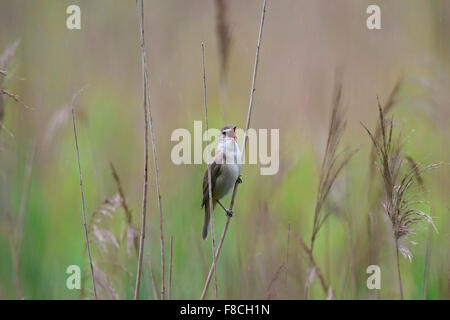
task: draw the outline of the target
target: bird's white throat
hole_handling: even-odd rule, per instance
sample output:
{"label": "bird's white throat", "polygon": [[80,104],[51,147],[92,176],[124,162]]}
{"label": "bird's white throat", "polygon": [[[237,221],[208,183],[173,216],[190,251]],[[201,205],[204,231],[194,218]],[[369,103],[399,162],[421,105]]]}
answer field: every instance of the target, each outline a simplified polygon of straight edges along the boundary
{"label": "bird's white throat", "polygon": [[220,139],[217,147],[217,151],[216,154],[221,153],[225,155],[226,162],[224,163],[229,164],[237,164],[242,165],[242,155],[237,143],[235,139],[223,137],[225,138],[221,139]]}

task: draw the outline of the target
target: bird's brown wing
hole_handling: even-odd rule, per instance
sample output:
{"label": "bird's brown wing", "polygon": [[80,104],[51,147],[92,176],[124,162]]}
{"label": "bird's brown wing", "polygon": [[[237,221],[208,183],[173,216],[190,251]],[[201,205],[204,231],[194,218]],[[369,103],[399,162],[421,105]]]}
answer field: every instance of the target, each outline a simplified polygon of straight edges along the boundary
{"label": "bird's brown wing", "polygon": [[206,170],[204,175],[203,186],[203,195],[202,208],[206,205],[209,200],[209,196],[208,177],[208,168],[210,168],[211,172],[211,193],[213,194],[214,189],[217,178],[220,174],[222,166],[215,161],[210,164]]}

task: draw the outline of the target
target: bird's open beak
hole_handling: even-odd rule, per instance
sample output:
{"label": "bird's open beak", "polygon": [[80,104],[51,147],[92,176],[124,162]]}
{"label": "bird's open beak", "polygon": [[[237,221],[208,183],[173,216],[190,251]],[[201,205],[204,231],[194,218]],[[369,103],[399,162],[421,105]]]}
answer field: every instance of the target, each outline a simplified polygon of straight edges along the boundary
{"label": "bird's open beak", "polygon": [[235,127],[234,125],[233,130],[234,133],[233,140],[236,140],[237,138],[235,133],[236,129],[236,125]]}

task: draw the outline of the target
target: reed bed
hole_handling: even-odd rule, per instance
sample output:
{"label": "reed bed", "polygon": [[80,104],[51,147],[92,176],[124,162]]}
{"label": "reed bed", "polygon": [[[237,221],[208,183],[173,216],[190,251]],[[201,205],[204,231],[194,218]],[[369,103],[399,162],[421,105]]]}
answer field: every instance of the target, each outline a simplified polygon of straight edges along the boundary
{"label": "reed bed", "polygon": [[[196,22],[178,15],[168,3],[156,4],[136,0],[136,12],[124,24],[127,37],[105,38],[106,49],[115,48],[108,60],[102,52],[86,54],[84,45],[77,44],[87,66],[74,71],[69,83],[50,81],[61,74],[51,61],[51,48],[40,48],[35,56],[21,51],[32,47],[31,36],[5,45],[0,60],[0,255],[5,259],[0,269],[0,298],[33,299],[279,299],[450,299],[448,241],[448,165],[448,87],[450,83],[445,48],[432,58],[435,69],[426,64],[397,72],[390,57],[380,58],[374,66],[366,63],[373,60],[371,42],[364,49],[366,61],[359,57],[339,68],[333,83],[332,70],[340,58],[329,53],[339,47],[324,34],[320,46],[300,31],[323,6],[311,2],[291,11],[278,2],[262,0],[251,4],[216,0],[204,17],[189,9]],[[170,135],[176,127],[188,128],[197,119],[203,119],[203,130],[234,123],[245,130],[241,149],[245,154],[252,139],[249,128],[280,128],[279,170],[275,176],[261,176],[258,171],[264,164],[243,166],[242,177],[223,201],[230,201],[229,210],[236,211],[232,219],[217,211],[210,224],[211,242],[203,242],[200,236],[202,213],[198,208],[205,165],[174,165],[170,159],[174,142]],[[68,264],[81,266],[81,290],[69,290],[64,286]],[[382,273],[381,290],[367,287],[367,266],[378,265]],[[62,102],[78,83],[91,78],[94,72],[97,80],[77,92],[68,103]],[[392,49],[392,55],[413,51],[416,47],[403,43]],[[48,75],[36,77],[35,62],[40,60]],[[331,21],[347,12],[323,13]],[[383,49],[393,44],[383,39],[374,40]],[[184,29],[181,37],[173,37],[174,26]],[[160,6],[172,14],[156,16]],[[331,33],[346,43],[338,28]],[[319,59],[306,52],[325,52]],[[329,94],[328,83],[335,85],[333,95]],[[293,19],[301,11],[301,25]],[[367,79],[358,74],[363,65]],[[116,48],[119,38],[127,45]],[[424,77],[414,81],[414,71]],[[349,46],[346,53],[356,55]],[[98,25],[89,26],[100,33]]]}

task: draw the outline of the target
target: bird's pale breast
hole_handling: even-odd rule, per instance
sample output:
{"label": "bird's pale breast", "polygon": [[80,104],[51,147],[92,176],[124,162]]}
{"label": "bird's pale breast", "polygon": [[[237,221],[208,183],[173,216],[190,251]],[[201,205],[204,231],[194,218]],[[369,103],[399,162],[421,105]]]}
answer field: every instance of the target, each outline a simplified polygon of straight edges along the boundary
{"label": "bird's pale breast", "polygon": [[218,200],[224,197],[231,189],[234,185],[239,176],[240,172],[238,164],[223,164],[221,175],[217,179],[214,190],[213,198],[218,199]]}

